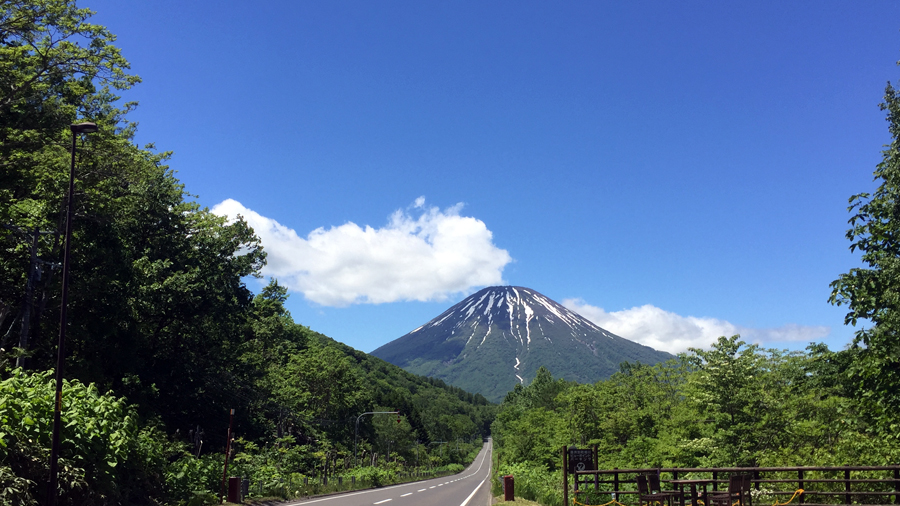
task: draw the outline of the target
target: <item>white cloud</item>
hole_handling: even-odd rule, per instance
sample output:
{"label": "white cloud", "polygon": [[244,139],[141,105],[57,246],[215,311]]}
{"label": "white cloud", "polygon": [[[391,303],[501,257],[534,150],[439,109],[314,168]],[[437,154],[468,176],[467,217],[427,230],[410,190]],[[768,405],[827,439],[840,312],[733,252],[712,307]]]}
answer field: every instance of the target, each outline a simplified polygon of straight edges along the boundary
{"label": "white cloud", "polygon": [[683,316],[648,305],[608,313],[602,308],[590,305],[580,299],[565,299],[561,304],[569,309],[576,312],[614,334],[656,349],[676,353],[685,351],[690,347],[707,349],[720,336],[729,336],[740,334],[744,341],[764,345],[770,342],[801,341],[810,342],[825,338],[830,332],[830,328],[823,326],[803,326],[792,324],[770,329],[758,329],[738,326],[726,321],[713,318],[703,317]]}
{"label": "white cloud", "polygon": [[445,300],[452,294],[468,292],[473,287],[503,284],[502,270],[511,260],[510,253],[493,245],[491,232],[481,220],[460,215],[461,203],[442,211],[436,207],[426,207],[424,197],[418,197],[411,207],[418,216],[397,209],[384,227],[376,229],[369,226],[361,227],[351,222],[336,227],[315,229],[303,239],[292,229],[245,207],[239,202],[229,199],[213,207],[211,212],[234,219],[239,214],[253,227],[268,254],[268,263],[261,273],[268,277],[273,277],[293,291],[301,292],[309,300],[325,306],[345,306],[358,303],[381,303],[402,300]]}

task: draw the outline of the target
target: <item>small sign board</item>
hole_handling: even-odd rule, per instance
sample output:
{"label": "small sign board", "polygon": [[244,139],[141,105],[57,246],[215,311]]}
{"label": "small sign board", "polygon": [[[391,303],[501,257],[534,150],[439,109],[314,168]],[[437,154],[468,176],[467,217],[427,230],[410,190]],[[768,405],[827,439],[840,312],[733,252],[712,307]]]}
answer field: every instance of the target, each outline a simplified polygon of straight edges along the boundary
{"label": "small sign board", "polygon": [[582,449],[568,448],[568,460],[569,472],[595,470],[593,460],[592,450],[588,449]]}

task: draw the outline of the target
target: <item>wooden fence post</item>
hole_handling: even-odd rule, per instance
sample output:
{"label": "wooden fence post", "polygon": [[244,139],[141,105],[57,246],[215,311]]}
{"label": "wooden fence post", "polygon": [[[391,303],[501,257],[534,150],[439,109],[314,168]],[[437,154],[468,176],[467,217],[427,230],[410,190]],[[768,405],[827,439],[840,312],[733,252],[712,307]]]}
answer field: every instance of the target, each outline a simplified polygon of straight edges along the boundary
{"label": "wooden fence post", "polygon": [[619,501],[619,476],[618,471],[617,473],[618,467],[614,468],[614,499],[615,501]]}
{"label": "wooden fence post", "polygon": [[894,468],[894,484],[895,500],[895,504],[900,505],[900,468]]}
{"label": "wooden fence post", "polygon": [[593,459],[593,467],[595,472],[594,475],[594,481],[595,491],[599,491],[599,475],[596,471],[598,470],[598,449],[597,445],[592,445]]}
{"label": "wooden fence post", "polygon": [[852,504],[852,500],[850,492],[851,492],[850,473],[850,468],[844,470],[845,486],[845,501],[848,506]]}
{"label": "wooden fence post", "polygon": [[568,495],[568,472],[567,451],[565,445],[562,448],[562,454],[563,486],[563,492],[564,506],[569,506]]}
{"label": "wooden fence post", "polygon": [[[804,473],[802,469],[798,471],[798,488],[800,489],[804,489],[804,483],[803,479],[804,477]],[[804,495],[802,492],[798,498],[798,504],[802,504],[804,500]]]}
{"label": "wooden fence post", "polygon": [[718,472],[713,470],[712,474],[713,484],[712,489],[713,487],[713,491],[717,491],[718,481]]}

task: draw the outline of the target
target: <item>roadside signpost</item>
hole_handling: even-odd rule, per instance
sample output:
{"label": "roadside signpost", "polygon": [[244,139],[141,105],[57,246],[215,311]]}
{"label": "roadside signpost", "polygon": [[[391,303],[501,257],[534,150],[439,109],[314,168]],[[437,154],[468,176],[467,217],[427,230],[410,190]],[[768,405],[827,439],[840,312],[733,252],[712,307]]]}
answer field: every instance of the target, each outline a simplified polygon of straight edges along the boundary
{"label": "roadside signpost", "polygon": [[[563,447],[562,451],[563,465],[563,492],[564,504],[568,504],[568,475],[573,474],[575,484],[574,491],[578,492],[579,478],[576,472],[596,470],[596,446],[592,449],[578,449],[573,446],[568,448]],[[595,482],[597,477],[595,474]]]}
{"label": "roadside signpost", "polygon": [[577,471],[595,470],[593,455],[592,449],[584,449],[568,448],[568,461],[569,473],[574,473]]}

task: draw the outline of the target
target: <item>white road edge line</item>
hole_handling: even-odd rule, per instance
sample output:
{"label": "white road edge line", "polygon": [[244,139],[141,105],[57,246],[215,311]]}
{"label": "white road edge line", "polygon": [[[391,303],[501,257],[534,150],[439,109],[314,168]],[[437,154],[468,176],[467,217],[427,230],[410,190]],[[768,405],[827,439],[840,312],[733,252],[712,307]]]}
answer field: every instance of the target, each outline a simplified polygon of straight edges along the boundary
{"label": "white road edge line", "polygon": [[473,491],[461,504],[460,506],[466,506],[467,504],[484,483],[485,482],[487,478],[486,478],[482,480],[482,481]]}

